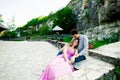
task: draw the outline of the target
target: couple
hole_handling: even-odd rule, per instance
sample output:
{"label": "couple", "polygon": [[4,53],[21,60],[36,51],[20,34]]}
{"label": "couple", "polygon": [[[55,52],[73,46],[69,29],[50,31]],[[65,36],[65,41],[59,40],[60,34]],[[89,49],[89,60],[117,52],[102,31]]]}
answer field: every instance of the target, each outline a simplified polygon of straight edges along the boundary
{"label": "couple", "polygon": [[63,47],[62,52],[62,54],[58,54],[58,56],[51,60],[47,66],[44,71],[41,75],[40,78],[40,80],[53,80],[57,79],[57,78],[62,76],[66,74],[68,74],[75,71],[75,68],[73,64],[72,66],[72,64],[86,59],[86,56],[88,52],[88,38],[84,35],[80,35],[76,29],[73,29],[71,32],[71,34],[73,38],[72,42],[68,45]]}

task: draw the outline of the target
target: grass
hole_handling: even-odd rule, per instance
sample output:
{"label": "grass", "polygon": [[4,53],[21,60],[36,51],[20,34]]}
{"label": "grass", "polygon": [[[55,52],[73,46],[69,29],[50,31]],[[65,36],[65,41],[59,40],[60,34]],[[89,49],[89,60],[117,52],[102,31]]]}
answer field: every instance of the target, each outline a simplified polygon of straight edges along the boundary
{"label": "grass", "polygon": [[97,48],[101,46],[105,45],[115,42],[119,41],[116,39],[106,39],[102,41],[96,40],[95,40],[88,43],[93,45],[93,49]]}
{"label": "grass", "polygon": [[[107,39],[103,41],[95,40],[88,43],[93,45],[93,49],[97,48],[101,46],[109,44],[114,42],[116,41],[110,41]],[[64,37],[63,40],[63,42],[65,42],[69,43],[72,39],[72,37],[70,36],[66,37]]]}
{"label": "grass", "polygon": [[93,49],[97,48],[101,46],[106,45],[110,43],[112,43],[107,40],[101,41],[96,40],[91,42],[88,44],[92,44],[93,45]]}
{"label": "grass", "polygon": [[63,42],[65,42],[69,43],[72,39],[72,37],[68,36],[69,37],[64,37],[63,40]]}

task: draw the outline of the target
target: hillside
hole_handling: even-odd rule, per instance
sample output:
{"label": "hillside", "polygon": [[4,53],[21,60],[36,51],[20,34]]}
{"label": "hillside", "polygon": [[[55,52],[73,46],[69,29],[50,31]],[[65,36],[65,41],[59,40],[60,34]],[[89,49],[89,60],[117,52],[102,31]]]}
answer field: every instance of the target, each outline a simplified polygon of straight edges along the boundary
{"label": "hillside", "polygon": [[[120,39],[120,4],[120,0],[71,0],[66,7],[63,8],[59,10],[55,13],[51,13],[47,16],[45,16],[34,18],[27,22],[24,26],[17,29],[16,32],[18,34],[21,36],[33,36],[40,35],[38,36],[44,35],[48,35],[53,34],[52,31],[52,29],[56,26],[58,26],[64,29],[63,33],[68,34],[72,28],[77,28],[82,34],[86,34],[90,40],[96,40],[96,39],[101,41],[108,40],[111,42],[119,41]],[[6,33],[7,35],[7,32]]]}

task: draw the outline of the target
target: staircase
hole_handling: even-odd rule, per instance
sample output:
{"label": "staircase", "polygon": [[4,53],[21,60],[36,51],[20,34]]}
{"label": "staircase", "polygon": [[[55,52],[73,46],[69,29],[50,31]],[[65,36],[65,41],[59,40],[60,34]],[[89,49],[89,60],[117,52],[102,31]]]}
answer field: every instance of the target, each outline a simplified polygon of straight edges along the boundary
{"label": "staircase", "polygon": [[[87,58],[87,60],[81,61],[78,66],[78,69],[80,69],[74,72],[63,76],[58,78],[58,79],[55,80],[107,80],[105,79],[110,80],[116,80],[116,78],[114,72],[114,66],[112,64],[118,59],[116,58],[120,58],[120,42],[115,42],[117,43],[114,43],[100,47],[96,49],[90,50],[89,49],[89,54]],[[58,42],[49,40],[49,42],[53,44],[57,47],[60,48],[64,46],[66,44],[62,42]],[[106,77],[108,78],[105,78]]]}

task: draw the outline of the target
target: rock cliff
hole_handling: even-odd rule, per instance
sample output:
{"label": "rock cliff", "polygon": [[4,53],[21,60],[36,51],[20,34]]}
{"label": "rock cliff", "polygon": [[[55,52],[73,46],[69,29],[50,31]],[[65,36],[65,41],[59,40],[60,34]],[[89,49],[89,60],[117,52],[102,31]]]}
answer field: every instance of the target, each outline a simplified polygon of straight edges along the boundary
{"label": "rock cliff", "polygon": [[77,26],[76,27],[81,31],[79,32],[83,32],[83,34],[87,34],[90,39],[96,39],[103,40],[109,38],[118,38],[116,39],[120,40],[120,16],[119,18],[120,14],[120,0],[71,0],[69,4],[67,6],[71,8],[72,9],[74,14],[76,15],[77,22]]}

